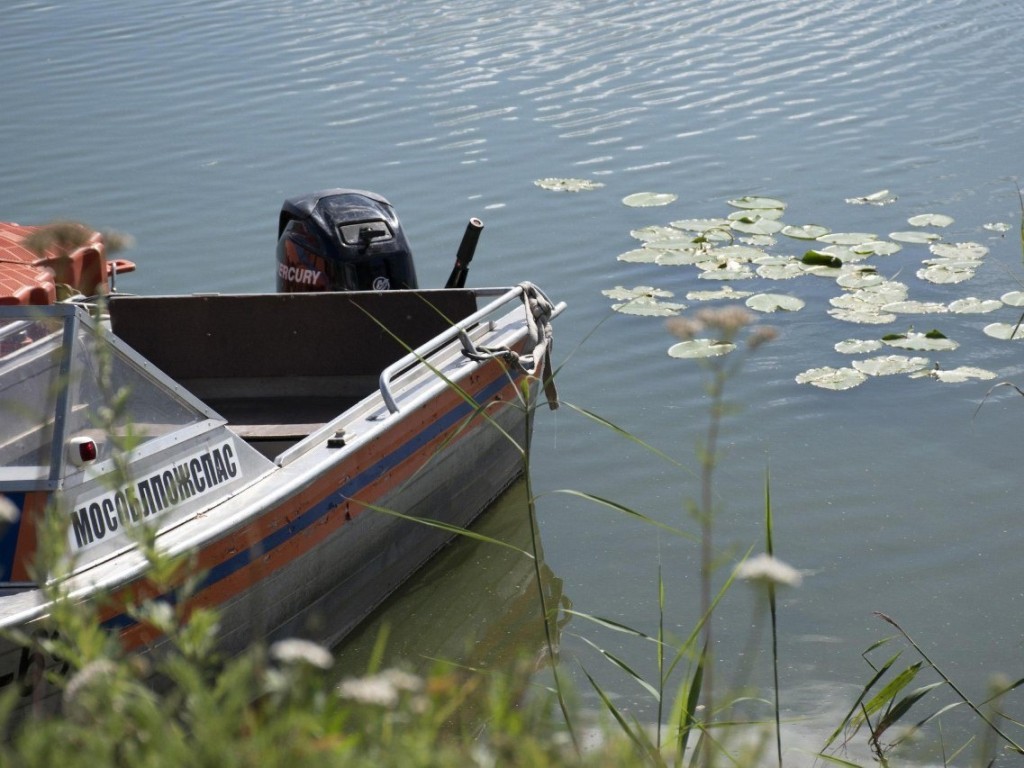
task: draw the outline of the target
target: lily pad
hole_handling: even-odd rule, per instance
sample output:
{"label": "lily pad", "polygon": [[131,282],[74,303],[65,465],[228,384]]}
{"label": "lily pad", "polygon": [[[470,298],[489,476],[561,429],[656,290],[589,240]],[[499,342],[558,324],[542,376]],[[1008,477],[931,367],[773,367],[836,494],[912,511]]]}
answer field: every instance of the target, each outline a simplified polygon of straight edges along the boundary
{"label": "lily pad", "polygon": [[641,296],[622,303],[612,305],[612,309],[624,314],[646,316],[674,316],[687,307],[683,303],[663,302],[653,297]]}
{"label": "lily pad", "polygon": [[1001,296],[1002,303],[1011,306],[1019,307],[1024,305],[1024,291],[1012,291]]}
{"label": "lily pad", "polygon": [[651,207],[667,205],[677,200],[679,195],[671,193],[662,193],[642,192],[632,194],[625,197],[622,201],[626,206],[633,207]]}
{"label": "lily pad", "polygon": [[619,261],[630,263],[656,263],[658,256],[662,253],[670,253],[667,251],[661,251],[651,248],[637,248],[621,254],[616,258]]}
{"label": "lily pad", "polygon": [[883,355],[861,360],[853,361],[852,365],[857,370],[869,376],[883,376],[910,373],[928,366],[931,362],[925,357],[910,357],[902,355]]}
{"label": "lily pad", "polygon": [[850,198],[846,198],[845,202],[851,204],[865,204],[882,206],[893,202],[898,198],[887,189],[883,189],[865,196]]}
{"label": "lily pad", "polygon": [[816,250],[809,250],[802,255],[801,260],[803,264],[813,266],[823,266],[836,269],[842,267],[842,260],[831,254]]}
{"label": "lily pad", "polygon": [[763,264],[757,267],[756,272],[762,278],[773,280],[779,280],[792,279],[802,275],[806,272],[800,263],[792,260],[782,263]]}
{"label": "lily pad", "polygon": [[898,243],[886,240],[870,240],[849,246],[855,254],[866,256],[873,255],[885,256],[894,254],[902,250],[902,246]]}
{"label": "lily pad", "polygon": [[858,354],[874,352],[882,348],[883,342],[876,339],[867,340],[861,339],[848,339],[834,344],[834,349],[838,352],[844,354]]}
{"label": "lily pad", "polygon": [[990,337],[1002,340],[1020,340],[1024,339],[1024,323],[994,323],[984,326],[983,332]]}
{"label": "lily pad", "polygon": [[883,305],[882,311],[900,314],[927,314],[944,313],[948,312],[948,307],[944,304],[937,302],[927,302],[908,300],[895,302]]}
{"label": "lily pad", "polygon": [[754,295],[748,298],[745,303],[747,307],[760,312],[768,313],[772,313],[779,310],[786,311],[798,311],[805,306],[805,302],[798,298],[781,294],[764,293]]}
{"label": "lily pad", "polygon": [[603,295],[616,300],[629,300],[643,297],[652,298],[670,298],[675,295],[670,291],[647,286],[639,286],[628,289],[621,286],[617,286],[614,288],[600,291]]}
{"label": "lily pad", "polygon": [[990,231],[1001,233],[1007,232],[1011,229],[1010,225],[1002,222],[991,222],[983,225],[983,229]]}
{"label": "lily pad", "polygon": [[947,370],[937,369],[921,370],[910,374],[910,378],[933,378],[944,383],[960,383],[971,380],[990,380],[996,378],[997,374],[989,370],[968,366],[962,366],[957,368]]}
{"label": "lily pad", "polygon": [[729,286],[725,286],[717,290],[695,291],[691,291],[686,294],[687,300],[694,301],[703,301],[740,299],[753,295],[748,291],[739,291]]}
{"label": "lily pad", "polygon": [[746,262],[750,262],[767,255],[763,249],[749,245],[737,244],[727,244],[729,245],[716,246],[708,252],[710,256],[720,260],[724,259],[728,259]]}
{"label": "lily pad", "polygon": [[872,241],[878,240],[878,236],[870,233],[850,232],[833,232],[817,238],[822,242],[833,244],[845,245],[849,245],[853,246]]}
{"label": "lily pad", "polygon": [[951,259],[980,261],[989,251],[988,247],[974,242],[967,242],[954,244],[948,243],[934,243],[928,249],[937,256]]}
{"label": "lily pad", "polygon": [[828,314],[836,319],[851,323],[879,325],[894,322],[898,317],[894,314],[886,313],[881,311],[880,308],[866,309],[856,309],[834,308],[828,310]]}
{"label": "lily pad", "polygon": [[729,230],[730,226],[730,222],[726,219],[722,218],[704,218],[702,219],[683,219],[670,222],[672,227],[686,231],[701,233],[713,229]]}
{"label": "lily pad", "polygon": [[922,333],[912,331],[907,333],[883,338],[885,344],[892,347],[917,351],[950,351],[958,348],[959,344],[955,341],[947,338],[936,332]]}
{"label": "lily pad", "polygon": [[859,271],[845,273],[836,278],[837,284],[844,288],[851,289],[857,289],[879,285],[885,282],[885,278],[876,272],[857,270]]}
{"label": "lily pad", "polygon": [[758,196],[745,196],[740,198],[727,201],[729,205],[737,208],[750,209],[757,209],[761,208],[774,209],[784,209],[787,204],[778,199],[774,198]]}
{"label": "lily pad", "polygon": [[925,281],[937,284],[953,284],[967,281],[975,276],[976,270],[971,266],[965,266],[963,262],[936,263],[916,272],[917,277]]}
{"label": "lily pad", "polygon": [[727,218],[730,222],[737,221],[744,221],[748,223],[756,219],[762,218],[776,220],[780,219],[784,214],[784,209],[780,208],[758,208],[754,209],[749,208],[738,210],[728,214]]}
{"label": "lily pad", "polygon": [[716,262],[703,262],[696,265],[702,270],[698,276],[699,279],[714,280],[741,280],[753,278],[755,276],[753,270],[748,266],[744,264],[723,264]]}
{"label": "lily pad", "polygon": [[885,280],[884,282],[864,287],[858,290],[858,295],[866,301],[870,301],[884,305],[893,302],[903,301],[907,298],[909,290],[907,286],[903,283],[895,280]]}
{"label": "lily pad", "polygon": [[850,367],[836,368],[826,366],[807,370],[794,377],[797,383],[804,383],[821,388],[840,391],[850,389],[859,385],[867,380],[867,375]]}
{"label": "lily pad", "polygon": [[656,225],[652,225],[630,231],[630,235],[636,239],[646,242],[655,243],[669,241],[677,241],[680,236],[680,231],[672,227]]}
{"label": "lily pad", "polygon": [[913,216],[908,219],[908,223],[913,226],[929,226],[944,227],[948,226],[954,222],[953,218],[947,215],[941,214],[927,213]]}
{"label": "lily pad", "polygon": [[1001,308],[1004,302],[993,299],[984,300],[973,297],[967,297],[967,298],[956,300],[949,304],[949,311],[953,313],[962,314],[978,314],[991,312]]}
{"label": "lily pad", "polygon": [[781,233],[782,234],[795,239],[806,240],[814,240],[828,234],[831,230],[827,227],[814,224],[808,224],[804,225],[789,225],[782,228]]}
{"label": "lily pad", "polygon": [[923,244],[935,242],[940,239],[939,235],[930,232],[914,231],[904,231],[900,232],[893,232],[888,235],[893,240],[905,243],[916,244]]}
{"label": "lily pad", "polygon": [[700,248],[687,249],[665,249],[659,248],[657,257],[654,262],[661,266],[677,266],[694,265],[708,260],[708,250]]}
{"label": "lily pad", "polygon": [[534,181],[535,185],[547,190],[572,192],[589,191],[603,187],[603,183],[585,179],[567,178],[545,178]]}
{"label": "lily pad", "polygon": [[739,220],[735,220],[730,223],[733,230],[747,234],[762,235],[770,235],[780,231],[785,227],[782,223],[775,219],[758,217],[751,221]]}
{"label": "lily pad", "polygon": [[668,355],[676,358],[687,359],[717,357],[727,354],[736,348],[735,344],[707,339],[695,339],[677,343],[668,349]]}

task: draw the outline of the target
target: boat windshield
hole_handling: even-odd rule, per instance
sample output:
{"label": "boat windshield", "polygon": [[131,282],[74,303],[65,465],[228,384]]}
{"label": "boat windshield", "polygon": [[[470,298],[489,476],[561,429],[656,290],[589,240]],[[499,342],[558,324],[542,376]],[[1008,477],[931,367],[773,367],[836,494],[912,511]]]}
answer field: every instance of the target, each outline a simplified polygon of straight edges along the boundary
{"label": "boat windshield", "polygon": [[87,441],[88,464],[98,464],[112,458],[119,451],[141,451],[151,442],[214,415],[183,393],[174,391],[174,385],[102,328],[91,322],[85,309],[59,305],[45,308],[31,307],[32,313],[13,318],[6,307],[0,322],[0,490],[57,489],[68,476],[81,471],[82,456],[75,454],[80,442]]}

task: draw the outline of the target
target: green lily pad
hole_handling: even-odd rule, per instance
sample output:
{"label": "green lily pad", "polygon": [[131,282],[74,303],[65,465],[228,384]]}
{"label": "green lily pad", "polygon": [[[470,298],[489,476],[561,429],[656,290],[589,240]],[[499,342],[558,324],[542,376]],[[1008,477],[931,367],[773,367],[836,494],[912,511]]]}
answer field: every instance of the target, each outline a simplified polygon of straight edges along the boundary
{"label": "green lily pad", "polygon": [[799,374],[795,378],[796,382],[809,384],[820,388],[839,391],[853,388],[867,380],[867,375],[850,367],[836,368],[826,366],[807,370]]}
{"label": "green lily pad", "polygon": [[874,352],[883,347],[883,342],[876,339],[867,340],[859,339],[848,339],[834,344],[834,349],[838,352],[844,354],[860,354]]}
{"label": "green lily pad", "polygon": [[751,221],[735,220],[730,223],[733,230],[747,234],[764,235],[769,235],[774,234],[782,230],[784,226],[779,220],[768,218],[758,217]]}
{"label": "green lily pad", "polygon": [[654,298],[670,298],[674,296],[673,292],[648,286],[639,286],[628,289],[621,286],[616,286],[615,288],[602,290],[601,293],[610,298],[617,300],[629,300],[643,297]]}
{"label": "green lily pad", "polygon": [[603,183],[585,179],[565,178],[545,178],[534,181],[534,185],[546,190],[574,192],[589,191],[603,187]]}
{"label": "green lily pad", "polygon": [[841,274],[836,280],[837,284],[843,288],[852,289],[857,289],[880,285],[886,280],[883,276],[873,271],[865,271],[860,270]]}
{"label": "green lily pad", "polygon": [[878,240],[878,236],[870,233],[848,232],[833,232],[817,238],[822,242],[841,245],[849,245],[853,246],[872,241]]}
{"label": "green lily pad", "polygon": [[776,244],[776,241],[774,237],[770,235],[751,235],[743,237],[737,237],[738,242],[761,248],[767,248]]}
{"label": "green lily pad", "polygon": [[956,300],[949,304],[949,311],[953,313],[962,314],[978,314],[991,312],[1001,308],[1005,304],[1001,301],[993,299],[984,300],[973,297],[967,297],[967,298]]}
{"label": "green lily pad", "polygon": [[883,189],[865,196],[846,198],[845,202],[851,204],[862,204],[875,205],[879,206],[889,204],[896,200],[897,196],[893,194],[887,189]]}
{"label": "green lily pad", "polygon": [[964,266],[963,262],[948,262],[950,263],[933,264],[916,272],[917,278],[936,284],[953,284],[967,281],[975,276],[976,270],[970,266]]}
{"label": "green lily pad", "polygon": [[959,344],[955,341],[934,332],[926,334],[912,331],[895,337],[887,337],[882,340],[888,346],[916,351],[950,351],[958,348]]}
{"label": "green lily pad", "polygon": [[748,298],[745,303],[747,307],[760,312],[769,313],[775,312],[779,310],[786,311],[798,311],[805,306],[805,302],[799,298],[781,294],[764,293],[754,295]]}
{"label": "green lily pad", "polygon": [[662,253],[670,253],[667,251],[661,251],[651,248],[637,248],[621,254],[617,256],[617,260],[628,263],[655,263],[658,257]]}
{"label": "green lily pad", "polygon": [[990,337],[1002,340],[1020,340],[1024,339],[1024,323],[994,323],[984,326],[983,332]]}
{"label": "green lily pad", "polygon": [[660,193],[642,192],[632,194],[625,197],[622,201],[626,206],[633,207],[653,207],[667,205],[677,200],[679,195],[668,193]]}
{"label": "green lily pad", "polygon": [[724,300],[743,299],[753,294],[748,291],[739,291],[727,285],[717,290],[690,291],[686,295],[687,300],[694,301],[703,301]]}
{"label": "green lily pad", "polygon": [[910,357],[902,355],[883,355],[876,357],[853,361],[852,365],[857,370],[869,376],[883,376],[910,373],[928,366],[931,362],[925,357]]}
{"label": "green lily pad", "polygon": [[942,303],[907,300],[889,303],[882,306],[883,311],[900,314],[931,314],[948,312],[948,307]]}
{"label": "green lily pad", "polygon": [[914,244],[923,244],[932,243],[940,240],[939,235],[930,232],[912,231],[905,231],[901,232],[893,232],[888,235],[893,240],[905,243]]}
{"label": "green lily pad", "polygon": [[979,261],[988,254],[989,250],[986,246],[972,242],[967,242],[954,244],[948,243],[935,243],[929,246],[929,250],[937,256],[950,259]]}
{"label": "green lily pad", "polygon": [[730,223],[736,221],[741,221],[749,223],[759,218],[778,220],[784,215],[784,208],[747,208],[735,211],[728,214],[727,219]]}
{"label": "green lily pad", "polygon": [[948,226],[954,222],[953,218],[947,215],[941,214],[926,213],[910,217],[907,222],[913,226],[929,226],[944,227]]}
{"label": "green lily pad", "polygon": [[1001,296],[1001,300],[1003,304],[1017,307],[1024,306],[1024,291],[1012,291]]}
{"label": "green lily pad", "polygon": [[674,316],[687,307],[683,303],[663,302],[653,297],[641,296],[622,303],[612,305],[612,309],[624,314],[646,316]]}
{"label": "green lily pad", "polygon": [[857,291],[858,296],[864,300],[884,305],[893,302],[903,301],[907,298],[909,290],[907,285],[895,280],[887,280],[881,283],[863,287]]}
{"label": "green lily pad", "polygon": [[680,231],[672,227],[656,225],[652,225],[630,231],[630,235],[636,239],[646,242],[652,243],[667,242],[676,242],[680,237]]}
{"label": "green lily pad", "polygon": [[745,264],[712,262],[702,262],[695,265],[701,270],[698,279],[715,280],[739,280],[750,279],[755,276],[753,270]]}
{"label": "green lily pad", "polygon": [[885,256],[892,255],[902,250],[902,246],[898,243],[886,240],[870,240],[855,244],[850,246],[851,250],[858,255],[868,256],[872,255]]}
{"label": "green lily pad", "polygon": [[806,265],[815,266],[823,266],[835,269],[842,267],[842,260],[831,254],[816,250],[809,250],[802,255],[801,262]]}
{"label": "green lily pad", "polygon": [[659,248],[657,257],[654,262],[661,266],[667,266],[694,265],[708,260],[708,251],[704,249],[692,249],[688,250],[680,249],[663,249]]}
{"label": "green lily pad", "polygon": [[808,224],[804,225],[789,225],[782,228],[781,233],[782,234],[795,239],[806,240],[814,240],[830,233],[830,228],[824,226],[813,224]]}
{"label": "green lily pad", "polygon": [[704,218],[702,219],[683,219],[670,222],[671,226],[678,229],[699,233],[714,229],[730,230],[730,221],[723,218]]}
{"label": "green lily pad", "polygon": [[856,309],[834,308],[827,311],[829,315],[839,320],[853,323],[879,325],[894,322],[898,317],[894,314],[882,312],[880,308],[864,309]]}
{"label": "green lily pad", "polygon": [[798,261],[790,260],[784,263],[762,264],[756,268],[756,273],[763,278],[773,280],[780,280],[793,279],[806,273],[803,267]]}
{"label": "green lily pad", "polygon": [[727,354],[736,348],[735,344],[707,339],[695,339],[677,343],[668,349],[668,355],[675,358],[686,359],[717,357]]}
{"label": "green lily pad", "polygon": [[1007,232],[1011,229],[1010,225],[1002,222],[991,222],[983,225],[983,229],[999,233],[1003,233]]}
{"label": "green lily pad", "polygon": [[737,208],[750,209],[757,209],[761,208],[774,209],[784,209],[787,204],[778,199],[774,198],[758,196],[745,196],[740,198],[727,201],[729,205]]}
{"label": "green lily pad", "polygon": [[960,383],[971,380],[991,380],[997,377],[996,373],[988,370],[969,366],[962,366],[957,368],[948,370],[936,369],[922,370],[911,373],[910,378],[933,378],[944,383]]}

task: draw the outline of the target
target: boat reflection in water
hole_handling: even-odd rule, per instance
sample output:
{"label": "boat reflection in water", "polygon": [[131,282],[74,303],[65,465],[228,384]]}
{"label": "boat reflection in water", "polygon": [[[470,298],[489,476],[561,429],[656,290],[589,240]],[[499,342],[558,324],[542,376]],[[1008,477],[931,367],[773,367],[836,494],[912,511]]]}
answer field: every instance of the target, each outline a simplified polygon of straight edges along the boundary
{"label": "boat reflection in water", "polygon": [[430,670],[439,660],[477,669],[505,669],[524,658],[536,658],[538,667],[546,665],[547,647],[538,582],[538,572],[545,604],[555,619],[552,626],[555,649],[571,603],[563,593],[563,583],[544,562],[539,537],[537,541],[537,563],[518,550],[532,551],[531,514],[525,480],[516,481],[473,525],[473,532],[511,545],[517,549],[461,536],[434,558],[335,649],[340,676],[364,674],[379,638],[385,633],[383,665],[403,667],[420,673]]}

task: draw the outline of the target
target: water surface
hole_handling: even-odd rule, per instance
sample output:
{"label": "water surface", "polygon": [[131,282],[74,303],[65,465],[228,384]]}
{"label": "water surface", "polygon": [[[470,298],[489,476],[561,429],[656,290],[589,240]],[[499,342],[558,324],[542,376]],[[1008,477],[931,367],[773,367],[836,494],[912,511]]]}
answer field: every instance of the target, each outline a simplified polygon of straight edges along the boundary
{"label": "water surface", "polygon": [[[610,315],[606,287],[649,285],[677,292],[709,287],[690,270],[618,262],[615,256],[637,246],[630,230],[683,218],[726,215],[726,200],[752,193],[786,200],[786,221],[882,234],[908,229],[907,217],[933,211],[955,217],[943,239],[989,246],[985,264],[967,286],[932,286],[913,278],[924,251],[909,247],[884,263],[921,300],[998,296],[1021,285],[1019,176],[1023,119],[1015,73],[1022,70],[1024,6],[1010,0],[807,1],[549,2],[211,2],[16,0],[5,10],[0,47],[2,218],[29,224],[65,216],[134,234],[139,271],[119,283],[132,292],[273,291],[274,236],[279,205],[285,197],[336,186],[373,189],[393,200],[413,245],[423,285],[443,284],[467,218],[480,215],[486,225],[469,283],[490,286],[530,279],[571,306],[556,328],[560,393],[689,463],[707,414],[699,367],[664,354],[672,341],[658,319]],[[794,375],[812,366],[847,362],[832,347],[845,337],[877,335],[880,329],[839,323],[825,315],[834,284],[808,279],[754,288],[796,294],[808,303],[799,314],[770,318],[782,331],[729,389],[744,411],[726,425],[717,541],[737,554],[760,542],[765,470],[771,469],[778,553],[809,575],[782,605],[784,684],[795,714],[814,714],[868,676],[859,651],[889,631],[871,612],[894,615],[974,693],[997,671],[1019,678],[1024,562],[1018,555],[1020,398],[1002,389],[978,410],[990,383],[946,385],[891,376],[842,394],[795,384]],[[618,499],[656,518],[693,529],[684,504],[698,492],[693,478],[565,410],[539,414],[533,466],[546,563],[577,609],[653,630],[658,562],[667,575],[672,621],[682,633],[696,622],[695,547],[551,490],[575,488]],[[980,330],[993,319],[1014,323],[1020,312],[1009,307],[991,316],[902,317],[883,331],[938,327],[963,345],[942,363],[979,365],[1024,384],[1019,347],[989,339]],[[600,639],[650,674],[646,651],[573,620],[561,632],[565,658],[578,658],[642,717],[652,710],[640,690],[609,668],[577,635]],[[724,659],[746,640],[750,605],[738,591],[718,632]],[[533,184],[543,177],[586,177],[605,186],[580,194],[546,192]],[[672,192],[680,199],[664,208],[626,208],[621,198],[639,191]],[[883,189],[899,195],[890,207],[851,206],[844,199]],[[1006,235],[982,229],[992,221],[1011,225]]]}

